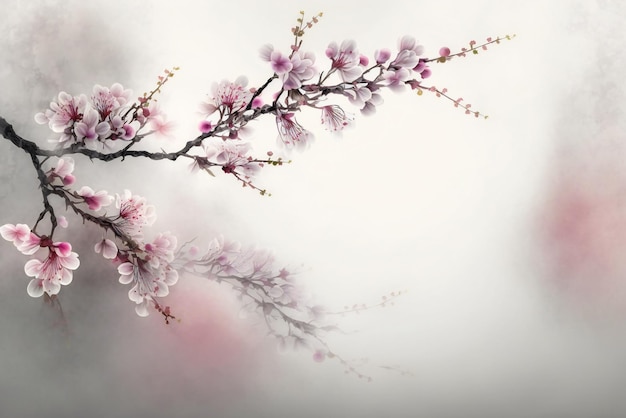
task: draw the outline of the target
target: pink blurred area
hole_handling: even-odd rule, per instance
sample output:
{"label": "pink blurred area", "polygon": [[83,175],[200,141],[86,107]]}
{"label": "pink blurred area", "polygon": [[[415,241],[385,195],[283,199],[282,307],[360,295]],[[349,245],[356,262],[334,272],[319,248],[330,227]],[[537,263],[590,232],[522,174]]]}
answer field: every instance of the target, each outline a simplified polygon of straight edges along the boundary
{"label": "pink blurred area", "polygon": [[552,279],[558,287],[579,299],[598,304],[609,304],[626,314],[626,175],[623,162],[626,155],[623,147],[607,141],[600,150],[590,153],[588,149],[567,153],[557,160],[554,175],[541,216],[540,226],[544,253]]}
{"label": "pink blurred area", "polygon": [[609,314],[615,319],[626,318],[626,163],[626,109],[623,104],[626,97],[626,90],[620,81],[624,58],[616,54],[624,40],[612,35],[626,20],[626,11],[615,2],[599,2],[595,4],[580,2],[578,13],[571,16],[570,29],[585,37],[600,40],[602,45],[588,51],[589,59],[597,64],[587,67],[583,73],[571,80],[573,86],[561,99],[560,114],[554,118],[554,131],[555,146],[547,172],[544,205],[539,211],[540,246],[550,279],[555,286],[587,311]]}

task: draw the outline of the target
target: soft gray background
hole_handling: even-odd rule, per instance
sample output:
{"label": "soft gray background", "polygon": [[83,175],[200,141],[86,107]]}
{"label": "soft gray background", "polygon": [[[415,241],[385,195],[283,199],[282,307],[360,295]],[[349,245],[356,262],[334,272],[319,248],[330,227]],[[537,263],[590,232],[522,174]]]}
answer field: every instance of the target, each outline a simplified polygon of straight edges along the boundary
{"label": "soft gray background", "polygon": [[[369,385],[345,374],[338,362],[313,363],[308,352],[279,353],[254,318],[239,319],[237,303],[226,290],[194,279],[180,281],[170,298],[183,322],[167,328],[157,316],[137,318],[114,269],[91,251],[99,232],[75,220],[66,235],[80,254],[81,266],[61,296],[70,334],[65,336],[53,311],[26,295],[25,259],[7,243],[2,244],[0,292],[0,417],[241,417],[245,416],[414,417],[620,417],[625,415],[626,257],[626,179],[623,167],[624,145],[623,31],[626,9],[620,1],[582,0],[529,1],[451,0],[435,2],[387,1],[381,4],[351,1],[101,1],[3,0],[0,113],[25,136],[44,140],[49,132],[31,119],[60,91],[89,92],[93,84],[120,82],[139,94],[150,89],[164,67],[183,67],[159,98],[164,109],[178,124],[177,139],[157,142],[167,149],[195,134],[197,105],[214,81],[245,74],[256,86],[268,76],[268,66],[258,58],[258,47],[269,42],[285,52],[291,40],[289,29],[300,11],[326,13],[318,25],[305,36],[305,48],[315,52],[321,69],[327,42],[354,38],[364,53],[395,45],[402,34],[414,34],[433,56],[443,44],[455,50],[473,39],[516,33],[518,37],[477,56],[434,67],[432,81],[491,116],[487,121],[467,117],[449,103],[429,95],[391,94],[374,118],[357,117],[357,126],[338,139],[317,128],[314,146],[287,167],[269,169],[257,180],[274,194],[267,199],[241,189],[229,179],[189,174],[186,165],[132,161],[107,165],[77,160],[77,183],[120,193],[125,187],[155,203],[159,218],[152,231],[172,230],[184,240],[196,236],[205,243],[217,233],[274,250],[279,260],[298,270],[311,299],[335,308],[354,303],[372,303],[391,291],[409,289],[394,306],[339,319],[347,334],[330,335],[332,346],[375,378]],[[34,223],[40,203],[33,174],[24,155],[0,140],[1,223]],[[255,145],[260,153],[274,146],[275,128],[268,119],[255,125]],[[318,114],[301,117],[311,129],[318,125]]]}

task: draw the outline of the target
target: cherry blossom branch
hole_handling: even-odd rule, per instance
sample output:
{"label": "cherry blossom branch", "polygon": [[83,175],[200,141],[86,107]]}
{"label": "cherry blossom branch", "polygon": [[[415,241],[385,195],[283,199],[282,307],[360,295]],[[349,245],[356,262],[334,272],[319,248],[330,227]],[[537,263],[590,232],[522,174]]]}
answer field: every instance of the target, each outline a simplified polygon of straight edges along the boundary
{"label": "cherry blossom branch", "polygon": [[[0,234],[26,256],[48,251],[43,259],[35,257],[26,262],[25,271],[31,279],[27,287],[28,295],[56,301],[62,285],[69,285],[80,262],[69,242],[54,242],[53,236],[58,225],[66,226],[67,221],[56,214],[50,196],[57,196],[68,210],[102,230],[103,235],[93,248],[116,266],[120,283],[131,286],[129,296],[138,315],[147,316],[151,309],[161,314],[167,324],[176,317],[162,300],[183,273],[229,284],[246,305],[262,315],[269,333],[295,346],[304,345],[315,350],[314,359],[335,358],[360,378],[370,379],[332,351],[321,335],[338,327],[323,321],[324,315],[344,315],[391,304],[402,292],[393,292],[374,305],[356,305],[331,313],[304,302],[299,288],[286,268],[277,269],[272,256],[267,252],[242,248],[237,244],[215,237],[204,251],[187,243],[179,247],[176,236],[166,232],[147,239],[143,232],[156,221],[155,209],[145,199],[126,190],[113,196],[104,190],[96,191],[86,186],[74,191],[74,156],[108,162],[129,157],[173,161],[188,159],[193,169],[215,176],[211,169],[218,167],[241,184],[267,196],[267,190],[254,184],[255,173],[267,166],[278,166],[290,161],[267,150],[265,158],[251,156],[252,144],[244,138],[246,125],[263,117],[274,117],[277,129],[277,142],[283,154],[306,149],[314,138],[313,133],[297,122],[297,114],[307,109],[319,112],[322,125],[331,132],[341,131],[354,122],[354,114],[344,111],[346,101],[363,115],[372,115],[383,102],[383,91],[401,92],[410,87],[419,95],[428,90],[449,100],[469,114],[479,115],[460,99],[453,100],[444,89],[425,86],[423,81],[431,76],[430,62],[443,63],[470,52],[474,55],[505,38],[488,39],[481,46],[471,40],[469,48],[453,54],[447,47],[441,48],[437,58],[424,57],[424,48],[411,36],[401,37],[396,53],[383,47],[370,57],[359,53],[355,41],[331,42],[325,51],[328,68],[318,73],[313,53],[302,50],[304,33],[322,18],[322,12],[306,22],[301,11],[296,25],[290,29],[294,38],[287,55],[267,44],[261,48],[260,55],[272,72],[261,86],[248,88],[246,77],[214,83],[201,107],[203,118],[198,125],[200,133],[176,150],[156,152],[134,148],[149,137],[170,134],[171,125],[157,102],[156,95],[173,76],[178,67],[159,76],[155,88],[131,102],[132,92],[117,83],[109,87],[95,85],[90,96],[60,92],[48,109],[35,115],[35,122],[47,125],[57,136],[54,149],[47,149],[18,135],[7,121],[0,116],[0,135],[29,155],[41,190],[43,208],[31,229],[27,224],[7,224],[0,227]],[[51,219],[48,235],[35,232],[47,215]]]}

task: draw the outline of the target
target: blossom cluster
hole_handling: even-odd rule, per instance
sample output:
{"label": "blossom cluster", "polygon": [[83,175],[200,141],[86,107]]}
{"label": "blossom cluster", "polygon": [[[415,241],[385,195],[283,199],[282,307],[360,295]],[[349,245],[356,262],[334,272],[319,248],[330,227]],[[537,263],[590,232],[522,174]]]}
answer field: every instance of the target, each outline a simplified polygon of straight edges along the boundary
{"label": "blossom cluster", "polygon": [[[264,84],[250,88],[246,77],[214,83],[201,107],[202,119],[198,125],[199,135],[188,141],[179,150],[156,152],[130,148],[150,134],[170,135],[172,127],[153,97],[175,73],[168,70],[158,80],[156,88],[131,103],[132,92],[117,82],[110,87],[94,86],[91,95],[60,93],[47,110],[36,115],[36,122],[47,125],[56,135],[54,149],[45,149],[17,135],[0,116],[0,132],[6,138],[29,154],[37,176],[43,201],[43,209],[32,229],[26,224],[7,224],[0,227],[0,235],[24,255],[35,256],[25,263],[25,274],[31,278],[26,290],[31,297],[56,297],[63,285],[69,285],[80,262],[70,243],[53,239],[57,226],[66,227],[67,222],[52,202],[53,196],[84,222],[95,224],[104,233],[93,249],[115,265],[121,284],[131,285],[128,294],[138,315],[146,317],[152,309],[162,314],[167,322],[174,318],[171,308],[161,301],[184,273],[229,284],[238,295],[246,308],[262,315],[270,331],[286,344],[314,348],[317,361],[334,355],[319,335],[334,327],[322,321],[325,310],[305,302],[302,290],[289,270],[277,267],[271,252],[240,246],[222,238],[214,238],[204,251],[187,243],[179,247],[177,237],[167,231],[146,239],[146,231],[156,220],[155,208],[143,197],[126,190],[120,194],[113,194],[84,185],[75,189],[74,155],[106,161],[131,157],[173,161],[187,159],[194,169],[214,175],[211,169],[215,167],[262,194],[267,193],[252,182],[262,167],[283,165],[283,157],[274,158],[271,150],[262,158],[253,156],[248,124],[265,115],[274,120],[278,131],[277,142],[285,151],[306,149],[314,139],[314,134],[297,120],[298,113],[309,108],[319,112],[321,124],[329,131],[337,133],[353,125],[355,115],[343,109],[349,105],[364,115],[372,115],[382,103],[385,89],[395,92],[411,89],[418,92],[431,91],[450,100],[470,114],[479,115],[466,104],[447,95],[447,90],[423,84],[432,75],[430,63],[443,63],[470,52],[474,54],[501,40],[489,38],[479,46],[475,41],[455,54],[444,46],[434,58],[424,56],[425,49],[411,35],[400,38],[396,49],[380,48],[368,56],[359,52],[355,41],[330,42],[324,52],[325,58],[321,67],[317,67],[315,54],[302,50],[302,35],[317,22],[321,13],[305,23],[303,12],[292,32],[295,38],[287,54],[269,44],[260,49],[260,58],[270,65],[271,74]],[[50,219],[50,230],[45,235],[36,231],[45,217]],[[359,311],[368,307],[356,306],[345,311]]]}
{"label": "blossom cluster", "polygon": [[28,294],[33,297],[39,297],[46,293],[50,296],[58,294],[62,285],[67,285],[71,283],[73,278],[73,271],[77,269],[80,264],[77,253],[73,252],[71,244],[67,242],[56,242],[46,236],[40,236],[32,232],[26,224],[6,224],[0,227],[0,235],[6,240],[12,242],[17,249],[24,255],[34,255],[42,249],[47,249],[47,255],[43,258],[33,258],[26,262],[24,269],[27,276],[32,278],[27,287]]}
{"label": "blossom cluster", "polygon": [[148,125],[152,132],[162,133],[168,130],[168,125],[163,114],[155,101],[151,102],[144,97],[139,98],[139,104],[130,104],[130,98],[133,91],[124,88],[120,83],[114,83],[110,88],[99,85],[95,85],[90,96],[83,94],[73,96],[65,92],[60,92],[56,100],[50,103],[50,108],[35,115],[35,121],[40,124],[47,124],[53,132],[60,134],[58,138],[49,140],[61,147],[68,147],[76,144],[91,149],[103,149],[111,146],[117,141],[134,141],[139,134],[141,129]]}

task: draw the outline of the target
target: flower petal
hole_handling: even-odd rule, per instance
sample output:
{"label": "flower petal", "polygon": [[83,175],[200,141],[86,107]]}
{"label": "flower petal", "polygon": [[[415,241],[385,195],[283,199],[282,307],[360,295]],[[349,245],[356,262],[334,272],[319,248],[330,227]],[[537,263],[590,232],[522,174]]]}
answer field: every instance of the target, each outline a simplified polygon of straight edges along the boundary
{"label": "flower petal", "polygon": [[39,279],[32,279],[29,283],[27,287],[27,291],[28,295],[34,298],[40,297],[42,296],[44,292],[43,287],[43,280]]}
{"label": "flower petal", "polygon": [[41,267],[42,263],[39,259],[32,259],[28,261],[27,261],[24,268],[26,275],[30,277],[38,277],[41,271]]}

